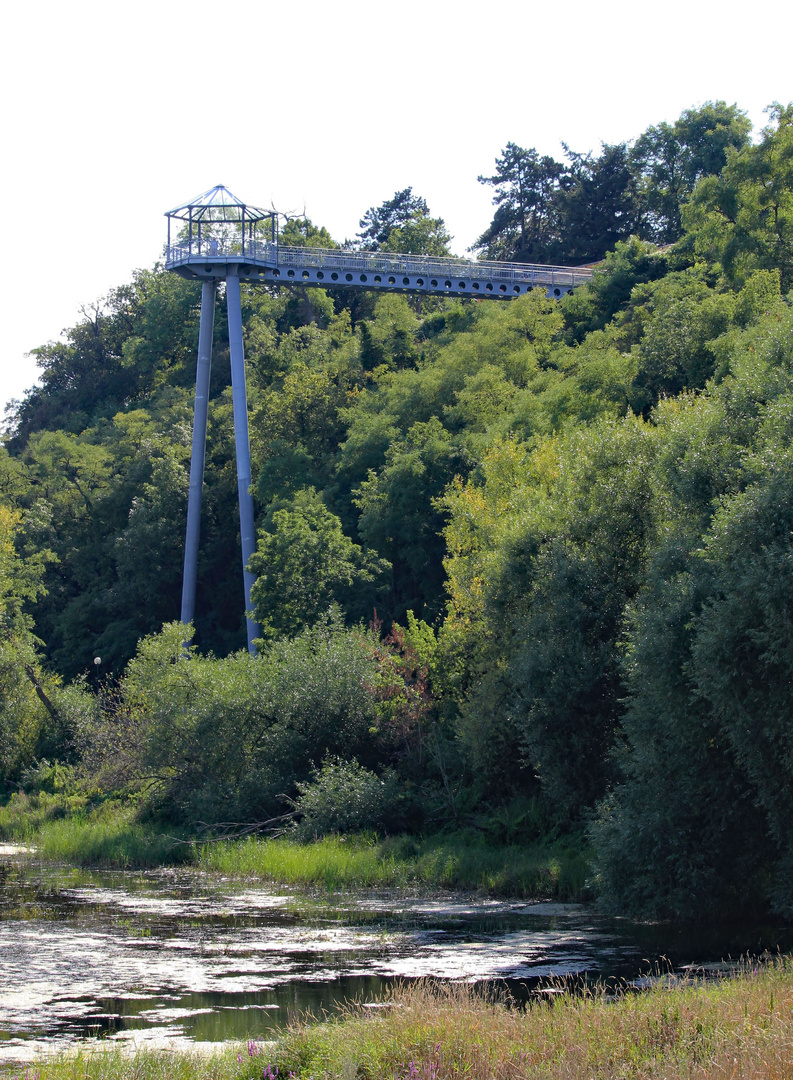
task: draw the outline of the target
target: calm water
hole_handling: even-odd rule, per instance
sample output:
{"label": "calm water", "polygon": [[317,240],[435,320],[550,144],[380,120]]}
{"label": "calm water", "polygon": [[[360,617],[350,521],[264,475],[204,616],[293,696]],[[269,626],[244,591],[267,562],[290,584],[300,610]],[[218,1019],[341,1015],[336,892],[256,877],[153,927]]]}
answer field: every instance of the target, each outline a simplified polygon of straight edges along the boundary
{"label": "calm water", "polygon": [[793,935],[784,928],[701,932],[694,938],[670,928],[653,928],[601,917],[582,905],[485,901],[457,896],[409,897],[370,893],[318,899],[294,892],[207,878],[187,871],[125,872],[77,870],[42,862],[11,847],[0,849],[0,1063],[23,1060],[86,1038],[172,1046],[194,1045],[255,1036],[268,1038],[294,1014],[309,1010],[318,1016],[348,999],[374,1000],[394,979],[426,976],[482,983],[501,981],[517,993],[533,991],[547,978],[569,976],[639,978],[659,962],[677,969],[688,964],[711,964],[732,956],[793,947]]}

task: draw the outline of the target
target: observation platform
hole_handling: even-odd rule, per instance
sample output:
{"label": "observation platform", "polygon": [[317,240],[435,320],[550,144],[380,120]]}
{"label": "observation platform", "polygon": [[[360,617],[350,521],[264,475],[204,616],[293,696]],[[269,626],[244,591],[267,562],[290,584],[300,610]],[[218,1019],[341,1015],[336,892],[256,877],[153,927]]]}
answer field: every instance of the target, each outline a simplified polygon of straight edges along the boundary
{"label": "observation platform", "polygon": [[[387,253],[283,246],[278,242],[278,213],[245,204],[222,185],[217,185],[196,198],[167,212],[168,230],[165,268],[186,278],[203,281],[186,535],[181,623],[192,624],[194,616],[214,318],[217,281],[225,278],[237,469],[245,611],[252,612],[251,591],[256,580],[248,567],[256,545],[255,521],[251,487],[251,471],[241,305],[239,282],[378,290],[511,300],[536,288],[544,289],[548,297],[560,297],[591,278],[592,269],[495,262],[482,262]],[[253,618],[246,614],[248,649],[254,655],[260,631]]]}
{"label": "observation platform", "polygon": [[544,289],[548,298],[558,298],[592,278],[592,269],[504,262],[449,259],[378,252],[374,253],[305,247],[286,247],[271,241],[244,237],[209,239],[203,235],[167,243],[165,268],[191,279],[209,281],[233,275],[252,283],[314,286],[329,288],[340,287],[500,299],[511,299],[537,288]]}

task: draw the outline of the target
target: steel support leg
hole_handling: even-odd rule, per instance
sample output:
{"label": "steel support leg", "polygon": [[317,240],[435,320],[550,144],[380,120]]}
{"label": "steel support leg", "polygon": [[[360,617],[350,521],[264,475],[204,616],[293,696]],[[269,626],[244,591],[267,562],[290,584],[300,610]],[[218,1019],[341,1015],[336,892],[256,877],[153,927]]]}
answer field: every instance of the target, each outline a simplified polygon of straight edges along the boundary
{"label": "steel support leg", "polygon": [[[248,569],[248,563],[255,550],[254,512],[251,491],[251,471],[249,441],[246,384],[245,375],[239,277],[230,272],[226,281],[226,298],[228,315],[233,408],[238,485],[241,541],[246,612],[252,611],[251,590],[256,578]],[[260,637],[260,628],[251,618],[246,618],[247,628],[248,652],[255,654],[254,638]]]}
{"label": "steel support leg", "polygon": [[215,304],[215,281],[203,281],[202,292],[192,443],[182,595],[181,620],[183,624],[192,623],[194,619],[204,466]]}

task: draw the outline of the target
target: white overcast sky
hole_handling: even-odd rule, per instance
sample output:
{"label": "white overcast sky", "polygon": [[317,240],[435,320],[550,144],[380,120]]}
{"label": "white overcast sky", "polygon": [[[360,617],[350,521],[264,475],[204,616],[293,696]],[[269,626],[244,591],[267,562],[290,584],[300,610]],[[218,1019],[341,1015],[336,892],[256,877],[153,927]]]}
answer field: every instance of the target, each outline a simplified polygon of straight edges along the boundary
{"label": "white overcast sky", "polygon": [[410,184],[446,222],[460,255],[491,221],[491,190],[477,183],[509,140],[561,157],[561,140],[580,152],[635,137],[651,124],[674,119],[686,108],[719,98],[738,103],[760,129],[768,103],[793,99],[791,55],[793,3],[772,0],[760,4],[670,0],[663,3],[512,0],[391,0],[387,3],[358,0],[217,0],[138,0],[134,3],[85,0],[9,2],[4,6],[0,125],[2,164],[0,404],[23,393],[36,379],[36,363],[24,354],[76,322],[81,308],[158,260],[165,237],[164,211],[221,182],[248,203],[306,214],[338,239],[354,235],[364,211]]}

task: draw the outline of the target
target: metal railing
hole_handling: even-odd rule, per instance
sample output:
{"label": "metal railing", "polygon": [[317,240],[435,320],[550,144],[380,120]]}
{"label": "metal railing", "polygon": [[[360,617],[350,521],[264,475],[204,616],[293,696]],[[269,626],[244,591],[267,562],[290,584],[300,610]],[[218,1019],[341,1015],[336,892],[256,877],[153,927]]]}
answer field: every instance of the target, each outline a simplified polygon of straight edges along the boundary
{"label": "metal railing", "polygon": [[[239,256],[243,254],[242,240],[238,234],[232,237],[205,237],[188,240],[172,241],[167,251],[167,262],[182,262],[195,257],[202,258]],[[251,241],[246,237],[244,244],[244,257],[262,258],[269,262],[273,253],[278,247],[269,241]]]}
{"label": "metal railing", "polygon": [[275,269],[311,269],[371,275],[423,276],[428,278],[466,280],[471,278],[502,283],[538,283],[571,287],[589,280],[594,272],[590,269],[534,264],[453,259],[379,252],[374,253],[305,247],[297,248],[285,247],[265,241],[245,241],[244,254],[240,237],[215,240],[195,239],[190,242],[172,243],[167,251],[166,267],[198,260],[231,258],[263,263]]}

